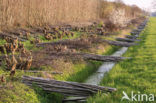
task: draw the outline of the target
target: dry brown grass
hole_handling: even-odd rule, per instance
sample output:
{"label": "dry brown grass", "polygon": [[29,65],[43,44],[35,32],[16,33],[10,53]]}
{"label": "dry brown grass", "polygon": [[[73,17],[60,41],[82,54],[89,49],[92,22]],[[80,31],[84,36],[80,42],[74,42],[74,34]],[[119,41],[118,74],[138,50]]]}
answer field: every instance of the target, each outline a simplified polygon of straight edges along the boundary
{"label": "dry brown grass", "polygon": [[0,23],[1,27],[8,26],[40,26],[45,25],[50,23],[51,24],[61,23],[72,22],[83,21],[97,19],[98,17],[98,0],[0,0],[0,16],[1,14]]}
{"label": "dry brown grass", "polygon": [[78,22],[91,21],[96,20],[100,18],[105,19],[103,18],[108,18],[111,11],[116,8],[122,8],[126,10],[127,16],[136,16],[136,13],[140,12],[138,8],[137,7],[133,7],[127,6],[124,4],[109,2],[101,0],[0,0],[0,27],[3,28],[10,27],[27,26],[31,27],[32,26],[41,26],[51,24],[51,25]]}

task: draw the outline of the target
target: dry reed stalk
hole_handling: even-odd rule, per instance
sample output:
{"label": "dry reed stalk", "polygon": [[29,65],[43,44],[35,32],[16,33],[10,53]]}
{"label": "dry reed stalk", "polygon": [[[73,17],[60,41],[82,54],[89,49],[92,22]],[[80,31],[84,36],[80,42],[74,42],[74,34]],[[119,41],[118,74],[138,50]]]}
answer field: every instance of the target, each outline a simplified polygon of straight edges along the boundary
{"label": "dry reed stalk", "polygon": [[0,12],[1,16],[0,21],[0,25],[1,27],[16,26],[40,26],[50,24],[64,23],[90,20],[97,19],[98,15],[97,12],[98,10],[97,9],[98,5],[97,4],[98,0],[0,0]]}
{"label": "dry reed stalk", "polygon": [[134,17],[140,15],[141,11],[140,9],[134,6],[133,7],[125,5],[126,4],[121,4],[113,2],[109,2],[101,0],[0,0],[0,27],[3,28],[7,27],[28,26],[42,26],[50,24],[51,25],[67,23],[80,22],[98,20],[96,19],[102,18],[100,19],[108,18],[111,11],[115,8],[120,8],[125,9],[127,18],[128,17]]}

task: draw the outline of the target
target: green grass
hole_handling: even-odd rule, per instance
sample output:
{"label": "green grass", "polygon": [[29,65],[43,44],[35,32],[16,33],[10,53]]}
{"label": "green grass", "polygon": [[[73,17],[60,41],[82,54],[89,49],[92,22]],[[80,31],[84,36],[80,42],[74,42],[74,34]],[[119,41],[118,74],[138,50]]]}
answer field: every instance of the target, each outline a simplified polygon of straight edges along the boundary
{"label": "green grass", "polygon": [[84,80],[85,80],[92,74],[93,74],[102,63],[103,62],[90,61],[89,63],[85,64],[79,64],[75,65],[75,69],[77,72],[67,78],[67,81],[73,81],[80,82],[84,82]]}
{"label": "green grass", "polygon": [[[32,41],[36,39],[35,38],[31,36],[29,39],[29,40],[22,42],[24,44],[24,48],[25,47],[29,50],[38,50],[42,48],[38,48],[34,45],[36,44],[31,44],[30,41],[31,39]],[[40,40],[44,43],[45,42],[56,42],[60,40],[61,39],[48,40],[42,35],[38,34],[40,36],[38,36]],[[80,37],[80,35],[83,33],[79,32],[74,32],[75,35],[72,37],[71,36],[69,37],[66,36],[62,38],[62,40],[70,39],[74,39]],[[0,44],[0,45],[5,43],[3,40],[0,40],[1,41]]]}
{"label": "green grass", "polygon": [[[14,78],[10,79],[9,74],[10,72],[5,70],[1,65],[0,70],[0,75],[2,75],[2,74],[6,76],[7,82],[5,83],[0,83],[0,85],[3,85],[8,87],[10,88],[4,88],[0,89],[0,103],[22,103],[20,102],[27,103],[61,103],[62,97],[62,95],[54,93],[49,93],[45,92],[41,89],[36,87],[29,87],[21,83],[21,76],[24,75],[36,76],[45,77],[40,73],[28,73],[22,72],[17,70],[15,75]],[[58,75],[54,76],[55,79],[60,80],[69,81],[82,82],[95,72],[99,67],[102,63],[103,62],[90,61],[88,62],[82,62],[74,64],[72,64],[72,71],[63,71],[63,75]],[[105,55],[109,55],[111,54],[118,49],[120,48],[118,47],[108,45],[106,46],[105,47],[105,51],[101,50],[99,50],[99,54]],[[28,50],[40,50],[40,48],[35,47],[34,44],[31,44],[30,41],[25,41],[27,42],[23,42],[23,43]],[[76,33],[75,33],[74,37],[68,38],[62,38],[65,39],[72,39],[77,38],[82,34],[78,32]],[[52,42],[50,41],[46,41],[44,37],[40,36],[39,39],[44,41],[42,42]],[[0,44],[2,45],[6,42],[4,40],[0,40]],[[52,70],[52,68],[45,67],[44,70]],[[33,40],[34,38],[32,37],[29,39]],[[59,40],[55,40],[53,42],[57,41]],[[34,68],[35,70],[38,68]],[[8,86],[11,85],[11,87]],[[33,69],[32,67],[31,69]],[[64,69],[66,69],[65,67]],[[70,72],[72,73],[69,73]]]}
{"label": "green grass", "polygon": [[[156,99],[156,28],[156,18],[150,18],[150,21],[144,32],[143,31],[140,37],[142,40],[137,46],[130,47],[128,51],[124,56],[125,57],[133,57],[133,59],[124,61],[117,64],[104,78],[101,83],[102,86],[107,86],[117,88],[117,92],[115,92],[111,94],[100,94],[100,93],[95,96],[88,99],[88,103],[138,103],[138,102],[131,102],[126,100],[122,101],[121,100],[122,96],[123,96],[122,92],[125,91],[128,95],[129,96],[131,95],[131,91],[134,91],[134,93],[138,94],[139,91],[141,95],[142,94],[154,94]],[[140,103],[156,103],[156,101],[155,99],[155,102],[144,102],[146,101],[139,102]]]}
{"label": "green grass", "polygon": [[5,40],[1,39],[0,40],[0,46],[4,45],[6,42]]}
{"label": "green grass", "polygon": [[[62,40],[69,39],[74,39],[80,37],[80,35],[83,33],[81,32],[74,32],[73,31],[74,35],[72,38],[71,36],[69,37],[66,36],[62,38]],[[45,40],[47,39],[43,36],[41,35],[39,36],[40,40],[42,40],[44,42],[55,42],[61,39],[49,40]]]}
{"label": "green grass", "polygon": [[[89,61],[89,63],[85,64],[83,63],[75,65],[74,64],[75,73],[69,76],[66,80],[69,81],[83,82],[90,76],[95,72],[96,72],[98,68],[102,65],[103,62],[97,61]],[[100,51],[102,52],[102,55],[110,55],[115,52],[115,51],[119,49],[119,47],[112,46],[108,46],[106,49],[106,51],[104,52]]]}
{"label": "green grass", "polygon": [[[6,79],[6,83],[0,83],[0,85],[3,85],[4,87],[0,89],[0,103],[12,103],[10,102],[17,103],[15,102],[20,103],[21,101],[25,103],[61,103],[62,97],[60,94],[48,93],[39,88],[33,87],[32,88],[25,85],[21,83],[21,79],[22,75],[38,76],[42,76],[42,74],[40,73],[26,73],[19,70],[17,70],[15,75],[14,78],[10,79],[9,74],[10,72],[4,69],[6,67],[2,66],[1,65],[0,72],[0,76],[3,75],[5,75]],[[91,61],[89,62],[83,62],[74,64],[72,68],[73,70],[73,72],[72,73],[66,72],[62,75],[57,75],[54,77],[58,80],[73,81],[78,82],[82,82],[89,76],[97,70],[98,68],[102,63],[102,62]],[[23,42],[27,49],[32,50],[38,50],[38,48],[34,47],[34,45],[29,42],[31,41],[25,41],[27,42]],[[115,46],[107,46],[106,50],[104,54],[109,54],[116,50],[114,47]],[[1,45],[2,45],[6,42],[4,40],[0,40]],[[80,36],[80,33],[77,33],[77,36],[75,37],[74,38],[78,37],[79,34]],[[100,52],[103,53],[102,49]],[[4,86],[8,87],[9,88],[4,88],[6,87]],[[47,69],[46,67],[45,70]]]}
{"label": "green grass", "polygon": [[[42,89],[38,88],[31,88],[21,83],[21,76],[24,75],[38,76],[42,76],[42,74],[38,73],[28,73],[22,72],[17,70],[15,75],[13,79],[10,79],[9,76],[9,72],[7,71],[3,68],[1,68],[0,71],[0,75],[4,74],[5,76],[6,74],[7,83],[1,84],[3,85],[7,85],[9,84],[13,86],[13,88],[6,89],[6,88],[0,90],[0,93],[4,93],[1,96],[0,102],[5,103],[17,102],[18,103],[22,101],[26,103],[61,103],[62,97],[60,94],[56,94],[44,92]],[[78,82],[82,82],[95,72],[102,63],[102,62],[91,61],[89,62],[84,62],[76,63],[72,68],[74,71],[72,73],[66,72],[62,75],[57,75],[54,77],[58,80],[73,81]],[[103,53],[103,55],[108,55],[112,53],[118,49],[119,48],[117,48],[113,46],[107,46],[106,50]],[[25,45],[30,47],[30,45],[28,42],[25,42]],[[20,95],[24,95],[21,97],[20,99]],[[10,97],[5,97],[8,96]],[[30,49],[32,48],[28,48]],[[31,97],[31,101],[30,99]],[[102,51],[101,52],[102,54]]]}

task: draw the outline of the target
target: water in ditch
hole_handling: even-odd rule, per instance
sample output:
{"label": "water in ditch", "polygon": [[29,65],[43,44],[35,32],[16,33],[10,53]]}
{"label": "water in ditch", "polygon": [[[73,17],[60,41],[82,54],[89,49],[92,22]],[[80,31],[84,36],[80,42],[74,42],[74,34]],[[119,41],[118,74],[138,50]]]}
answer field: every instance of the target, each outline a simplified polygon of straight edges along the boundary
{"label": "water in ditch", "polygon": [[[98,70],[93,74],[89,77],[87,78],[89,79],[85,80],[84,84],[85,83],[95,85],[99,85],[104,76],[106,72],[108,72],[113,68],[116,63],[114,62],[104,62],[102,66],[100,66]],[[113,54],[111,55],[114,56],[121,56],[129,49],[127,47],[123,47],[117,51]],[[80,97],[68,97],[68,99],[77,99]],[[76,103],[74,102],[65,102],[68,103]],[[80,100],[79,102],[81,102]]]}
{"label": "water in ditch", "polygon": [[[94,74],[89,77],[88,78],[84,83],[86,83],[94,85],[99,85],[105,74],[106,73],[110,71],[114,66],[116,63],[114,62],[104,62],[102,66],[99,67],[99,68]],[[128,47],[123,47],[117,51],[113,54],[111,55],[114,56],[122,56],[128,49]]]}

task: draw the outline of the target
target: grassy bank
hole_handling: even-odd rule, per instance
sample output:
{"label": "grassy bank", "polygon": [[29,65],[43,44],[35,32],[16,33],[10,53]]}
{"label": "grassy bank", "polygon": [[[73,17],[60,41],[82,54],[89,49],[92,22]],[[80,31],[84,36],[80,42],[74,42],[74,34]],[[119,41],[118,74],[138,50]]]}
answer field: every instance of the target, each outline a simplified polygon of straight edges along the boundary
{"label": "grassy bank", "polygon": [[[48,78],[59,80],[69,81],[82,82],[85,80],[97,70],[102,63],[103,62],[91,61],[86,61],[77,59],[76,61],[72,60],[68,60],[66,61],[60,58],[53,60],[53,64],[43,67],[40,63],[40,67],[32,67],[31,70],[56,71],[64,73],[61,75],[55,75],[48,73],[35,73],[25,72],[17,69],[15,74],[14,77],[10,77],[10,72],[4,67],[4,63],[0,68],[0,78],[3,74],[6,79],[6,82],[1,82],[0,80],[0,103],[20,103],[21,101],[25,103],[61,103],[62,97],[62,95],[54,93],[48,93],[39,88],[38,89],[35,85],[34,88],[24,85],[21,81],[21,77],[24,75],[39,77]],[[105,55],[110,55],[115,51],[119,49],[119,47],[112,46],[105,43],[100,43],[102,44],[96,44],[91,47],[91,48],[80,51],[83,52],[92,53],[96,54]],[[39,51],[43,49],[44,48],[37,48],[33,43],[32,45],[28,39],[26,42],[23,42],[24,46],[29,50],[35,51]],[[107,39],[114,40],[115,37],[123,36],[124,33],[121,32],[116,35],[104,36],[104,39]],[[62,39],[71,39],[78,38],[80,37],[82,33],[76,32],[74,36],[68,38],[66,37]],[[43,42],[47,42],[46,39],[42,36],[40,36],[40,38]],[[5,40],[0,40],[0,45],[1,45],[5,44]],[[36,39],[32,37],[34,36],[30,37],[30,40]],[[52,41],[54,42],[60,40],[58,39],[54,40]],[[53,42],[51,41],[53,40],[49,41],[48,42]],[[52,66],[50,67],[47,66]]]}
{"label": "grassy bank", "polygon": [[[101,66],[103,62],[97,61],[90,61],[88,62],[82,62],[76,63],[75,66],[74,64],[72,69],[75,71],[71,74],[68,73],[70,72],[63,74],[65,75],[57,76],[56,75],[56,79],[59,80],[72,81],[79,82],[83,82],[99,68],[99,66]],[[102,54],[100,55],[110,55],[115,52],[115,51],[119,49],[119,47],[117,47],[108,45],[104,48],[106,49],[105,51],[101,51]]]}
{"label": "grassy bank", "polygon": [[[102,81],[101,84],[103,86],[108,86],[117,88],[117,92],[116,92],[112,94],[104,95],[106,94],[99,94],[93,98],[88,99],[88,103],[123,103],[132,102],[132,103],[136,102],[139,103],[136,101],[131,101],[125,100],[121,101],[121,99],[123,96],[123,92],[124,90],[131,99],[131,93],[133,90],[134,94],[145,94],[147,94],[149,97],[149,94],[156,94],[156,61],[156,55],[155,50],[156,52],[156,45],[155,47],[156,41],[156,28],[155,30],[156,24],[156,18],[150,18],[150,21],[147,28],[145,30],[141,35],[140,38],[142,41],[136,46],[130,47],[128,51],[124,56],[127,57],[133,57],[133,59],[124,61],[117,64],[105,77]],[[146,97],[142,98],[145,99],[140,103],[149,103],[149,98],[147,102],[146,99]],[[136,98],[139,98],[139,96],[137,95]],[[154,103],[156,102],[151,102]]]}
{"label": "grassy bank", "polygon": [[[0,76],[4,75],[6,79],[6,82],[0,82],[0,86],[2,86],[2,88],[0,90],[0,95],[1,93],[0,99],[0,103],[19,103],[22,101],[25,103],[61,103],[62,97],[62,95],[53,93],[49,93],[45,92],[41,89],[36,87],[36,86],[33,88],[27,86],[21,83],[21,79],[22,75],[27,75],[34,76],[45,77],[46,79],[46,74],[38,73],[30,73],[18,70],[17,70],[15,75],[12,79],[9,75],[10,72],[4,69],[5,67],[2,65],[0,69]],[[76,64],[70,63],[69,64],[71,68],[68,68],[68,65],[67,67],[62,65],[64,67],[63,70],[63,75],[53,75],[53,79],[54,78],[58,80],[70,81],[81,82],[82,82],[95,72],[102,63],[103,62],[90,61],[88,62],[77,62]],[[103,51],[103,49],[98,51],[101,55],[101,53],[104,55],[108,55],[112,53],[118,49],[118,47],[111,46],[109,45],[105,45],[105,51]],[[25,45],[27,48],[28,49],[32,49],[33,45],[31,47],[30,43],[27,43],[26,41]],[[46,68],[44,69],[46,70],[51,71],[54,69],[50,68],[51,69]],[[3,44],[6,42],[3,40],[1,40],[1,44]],[[59,62],[60,66],[61,65],[60,63],[62,62]],[[34,51],[34,48],[33,49]]]}

